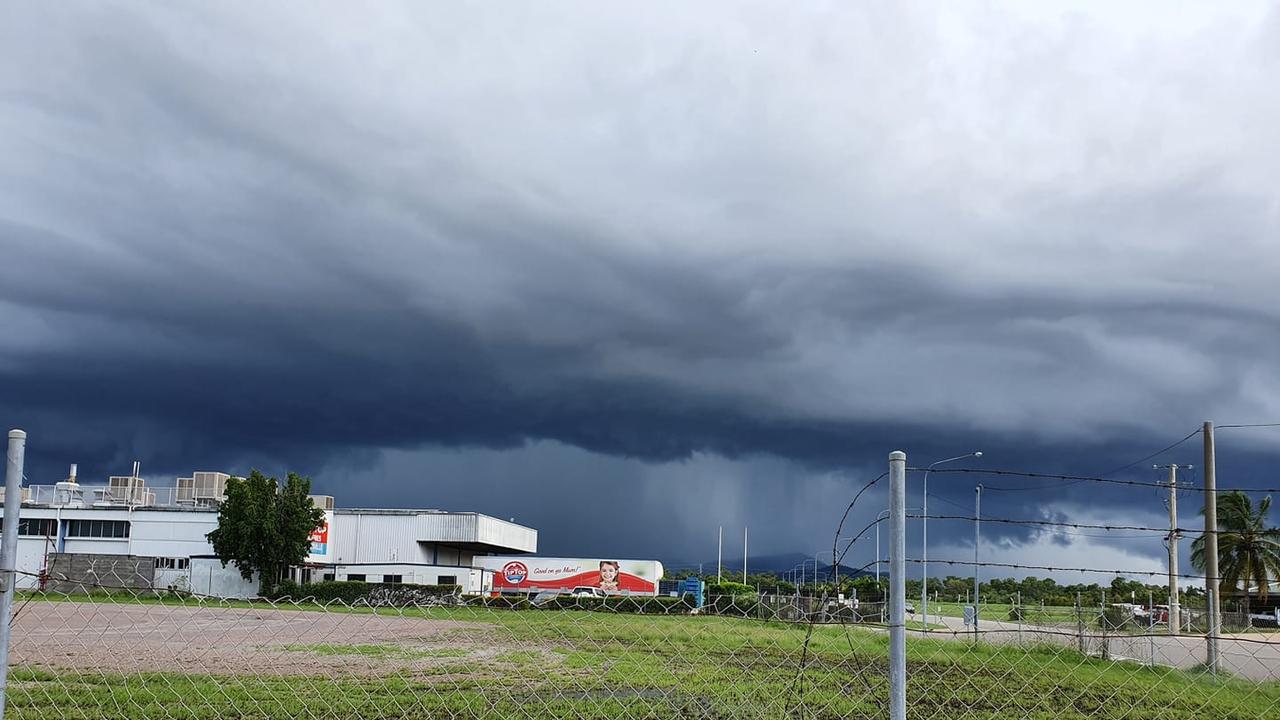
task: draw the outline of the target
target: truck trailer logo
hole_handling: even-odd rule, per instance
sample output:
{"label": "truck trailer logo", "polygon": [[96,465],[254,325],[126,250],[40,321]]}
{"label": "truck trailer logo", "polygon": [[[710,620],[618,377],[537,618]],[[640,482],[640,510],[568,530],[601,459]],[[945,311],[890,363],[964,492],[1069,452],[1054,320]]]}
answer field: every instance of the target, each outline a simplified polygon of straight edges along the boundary
{"label": "truck trailer logo", "polygon": [[514,585],[518,585],[524,582],[528,575],[528,569],[522,562],[510,562],[505,565],[502,571],[504,579],[509,583]]}

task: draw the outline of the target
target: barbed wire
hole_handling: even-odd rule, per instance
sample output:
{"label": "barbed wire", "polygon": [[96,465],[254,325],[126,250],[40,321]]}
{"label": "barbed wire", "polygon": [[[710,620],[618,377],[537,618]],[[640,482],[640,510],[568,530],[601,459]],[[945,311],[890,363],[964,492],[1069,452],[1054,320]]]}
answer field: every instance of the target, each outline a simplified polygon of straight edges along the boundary
{"label": "barbed wire", "polygon": [[[1168,577],[1169,573],[1162,571],[1151,571],[1108,569],[1081,567],[1040,565],[986,561],[934,559],[905,558],[906,562],[913,563],[957,565],[984,567],[1000,567],[1014,569],[1029,569],[1042,570],[1050,572],[1073,572],[1114,575],[1138,575],[1154,577]],[[1212,579],[1222,580],[1219,578],[1211,578],[1205,575],[1178,573],[1174,577],[1189,579],[1207,580]]]}
{"label": "barbed wire", "polygon": [[[847,506],[835,531],[833,538],[832,555],[834,572],[838,574],[840,565],[849,546],[846,546],[845,553],[837,554],[837,548],[843,527],[850,513],[864,493],[881,480],[888,476],[889,472],[885,471],[865,484],[854,496]],[[864,533],[866,529],[854,537],[854,541]]]}
{"label": "barbed wire", "polygon": [[[946,515],[925,515],[913,514],[906,516],[910,519],[929,519],[975,521],[1017,525],[1034,525],[1063,527],[1077,529],[1092,529],[1126,531],[1144,531],[1169,533],[1170,527],[1109,524],[1076,523],[1072,522],[1030,519],[1012,519],[982,516]],[[1223,529],[1210,531],[1201,528],[1193,529],[1178,527],[1172,530],[1182,535],[1203,534],[1238,534],[1238,531]]]}

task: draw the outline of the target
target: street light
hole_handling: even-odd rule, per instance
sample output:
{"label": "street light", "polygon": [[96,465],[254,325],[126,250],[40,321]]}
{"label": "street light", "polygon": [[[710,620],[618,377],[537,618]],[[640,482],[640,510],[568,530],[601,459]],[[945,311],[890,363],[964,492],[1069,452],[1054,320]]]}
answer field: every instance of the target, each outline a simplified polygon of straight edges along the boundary
{"label": "street light", "polygon": [[927,501],[927,483],[929,475],[933,468],[941,464],[969,458],[982,458],[982,451],[975,451],[970,453],[934,462],[925,470],[923,482],[923,504],[922,508],[923,524],[922,557],[921,563],[922,569],[922,600],[921,607],[926,629],[928,628],[929,617],[928,612],[927,569],[927,522],[928,518]]}
{"label": "street light", "polygon": [[[880,581],[880,568],[881,560],[879,532],[880,522],[891,512],[887,509],[882,511],[877,515],[875,524],[876,538],[876,580],[878,586]],[[917,508],[905,508],[904,512],[915,512]]]}

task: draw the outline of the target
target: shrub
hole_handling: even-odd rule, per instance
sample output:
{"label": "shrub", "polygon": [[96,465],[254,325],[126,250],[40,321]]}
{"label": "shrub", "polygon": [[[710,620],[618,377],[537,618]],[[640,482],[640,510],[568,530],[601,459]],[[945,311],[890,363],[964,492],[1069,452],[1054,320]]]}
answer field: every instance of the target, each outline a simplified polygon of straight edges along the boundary
{"label": "shrub", "polygon": [[687,596],[681,597],[657,596],[611,596],[604,598],[561,595],[547,599],[535,605],[529,595],[502,594],[498,596],[481,598],[479,601],[483,606],[516,610],[538,610],[542,609],[595,611],[642,614],[675,614],[686,613],[694,609],[693,597]]}
{"label": "shrub", "polygon": [[267,597],[272,600],[284,600],[299,601],[308,599],[320,604],[337,603],[349,605],[364,604],[383,606],[400,606],[420,604],[437,604],[441,599],[457,597],[461,588],[456,585],[427,585],[368,583],[351,581],[329,581],[304,585],[291,581],[283,581]]}
{"label": "shrub", "polygon": [[755,594],[755,589],[751,586],[741,583],[729,581],[723,581],[719,583],[707,583],[705,587],[706,594],[711,595],[738,595]]}
{"label": "shrub", "polygon": [[693,599],[688,595],[681,597],[657,596],[612,596],[604,598],[561,596],[548,601],[537,607],[544,609],[571,609],[642,614],[675,614],[686,613],[695,608]]}
{"label": "shrub", "polygon": [[710,609],[716,614],[720,615],[744,617],[756,617],[760,611],[760,604],[755,592],[730,595],[721,595],[709,597],[707,603]]}
{"label": "shrub", "polygon": [[1109,606],[1104,608],[1098,619],[1099,627],[1105,630],[1116,631],[1126,630],[1137,626],[1133,616],[1130,612],[1123,608]]}

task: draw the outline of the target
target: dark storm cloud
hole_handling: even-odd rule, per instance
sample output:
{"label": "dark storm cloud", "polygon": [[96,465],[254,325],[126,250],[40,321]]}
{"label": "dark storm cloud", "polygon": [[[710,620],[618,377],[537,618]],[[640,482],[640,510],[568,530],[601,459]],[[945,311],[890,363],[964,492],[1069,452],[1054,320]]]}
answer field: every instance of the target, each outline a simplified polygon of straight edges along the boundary
{"label": "dark storm cloud", "polygon": [[[352,9],[61,7],[23,10],[0,33],[12,61],[0,67],[0,409],[6,422],[32,431],[32,474],[51,478],[71,459],[101,476],[140,456],[161,472],[255,464],[310,469],[336,492],[399,503],[401,481],[342,485],[340,477],[379,465],[386,450],[426,453],[395,467],[441,468],[436,448],[493,449],[551,464],[529,472],[569,496],[594,482],[539,453],[537,442],[652,463],[672,478],[716,455],[744,474],[764,462],[795,486],[838,467],[871,473],[894,446],[924,460],[980,446],[1001,466],[1084,472],[1132,460],[1207,418],[1280,417],[1280,319],[1274,307],[1280,107],[1273,95],[1275,17],[1241,8],[1237,17],[1108,12],[1086,21],[1044,10],[1024,18],[953,9],[938,17],[896,8],[777,17],[758,7],[732,16],[710,7],[653,17],[580,12],[497,16],[410,6]],[[638,509],[635,532],[656,516],[676,524],[670,549],[699,521],[675,518],[660,497],[614,488],[602,498]],[[767,542],[813,544],[801,512]],[[439,495],[468,508],[481,501],[456,474]],[[1004,512],[1034,512],[1043,498],[992,500]],[[802,492],[773,503],[843,505]],[[768,524],[771,507],[740,510],[744,523]],[[1260,436],[1240,449],[1250,460],[1276,443]],[[1055,492],[1056,501],[1089,503],[1080,487]],[[854,476],[827,490],[846,498]],[[568,516],[539,509],[544,526]]]}

